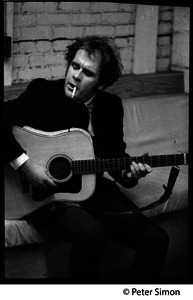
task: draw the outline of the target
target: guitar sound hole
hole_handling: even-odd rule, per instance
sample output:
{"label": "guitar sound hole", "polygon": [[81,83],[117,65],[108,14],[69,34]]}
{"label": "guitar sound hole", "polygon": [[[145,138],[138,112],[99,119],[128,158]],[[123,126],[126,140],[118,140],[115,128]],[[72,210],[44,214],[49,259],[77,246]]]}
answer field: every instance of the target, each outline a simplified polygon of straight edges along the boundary
{"label": "guitar sound hole", "polygon": [[48,169],[51,176],[57,181],[62,181],[69,177],[69,176],[71,173],[71,163],[68,158],[67,158],[64,156],[59,156],[52,158],[49,162]]}

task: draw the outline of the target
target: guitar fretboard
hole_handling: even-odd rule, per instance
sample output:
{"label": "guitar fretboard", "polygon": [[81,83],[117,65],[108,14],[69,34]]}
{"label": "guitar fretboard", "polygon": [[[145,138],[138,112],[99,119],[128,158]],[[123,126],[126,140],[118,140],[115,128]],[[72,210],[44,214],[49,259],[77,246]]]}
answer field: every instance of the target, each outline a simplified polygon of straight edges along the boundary
{"label": "guitar fretboard", "polygon": [[181,154],[158,155],[148,156],[138,156],[123,158],[102,159],[82,160],[78,160],[72,161],[72,173],[75,174],[91,174],[99,172],[103,172],[116,171],[125,169],[129,169],[132,161],[134,161],[137,163],[141,162],[141,163],[150,165],[152,168],[156,167],[160,167],[178,165],[184,165],[188,164],[188,153],[185,153]]}

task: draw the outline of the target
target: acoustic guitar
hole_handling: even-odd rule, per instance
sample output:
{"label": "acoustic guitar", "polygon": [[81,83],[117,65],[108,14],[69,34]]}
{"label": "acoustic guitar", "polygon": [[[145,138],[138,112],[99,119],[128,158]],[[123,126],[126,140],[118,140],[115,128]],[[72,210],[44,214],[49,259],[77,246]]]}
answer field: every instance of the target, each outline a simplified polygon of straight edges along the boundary
{"label": "acoustic guitar", "polygon": [[43,206],[56,201],[68,201],[77,202],[84,201],[92,195],[95,189],[96,177],[96,173],[128,169],[132,161],[149,164],[152,168],[157,167],[188,164],[188,153],[146,156],[139,156],[123,158],[115,158],[107,159],[95,158],[92,140],[88,132],[78,128],[72,128],[68,130],[64,130],[52,132],[47,132],[38,130],[28,127],[22,128],[14,126],[13,133],[16,139],[25,150],[30,159],[39,165],[46,168],[49,175],[58,186],[54,191],[48,191],[32,190],[28,183],[23,176],[23,175],[16,171],[8,164],[5,168],[5,219],[19,219],[30,214]]}

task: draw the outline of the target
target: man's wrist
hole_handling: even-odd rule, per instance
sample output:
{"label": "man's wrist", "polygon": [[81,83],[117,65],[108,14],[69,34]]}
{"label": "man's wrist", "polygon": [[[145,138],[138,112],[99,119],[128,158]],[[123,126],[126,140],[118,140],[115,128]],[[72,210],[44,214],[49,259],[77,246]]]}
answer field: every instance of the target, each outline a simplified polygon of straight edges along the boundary
{"label": "man's wrist", "polygon": [[10,162],[10,165],[16,170],[24,164],[29,158],[24,152],[22,155],[21,155],[17,158]]}

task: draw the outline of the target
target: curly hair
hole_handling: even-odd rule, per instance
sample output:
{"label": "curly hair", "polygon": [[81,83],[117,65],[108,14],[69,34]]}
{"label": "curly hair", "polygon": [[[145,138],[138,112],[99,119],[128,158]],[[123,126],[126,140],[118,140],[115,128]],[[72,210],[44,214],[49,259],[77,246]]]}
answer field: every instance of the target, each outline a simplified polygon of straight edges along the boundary
{"label": "curly hair", "polygon": [[104,88],[111,85],[118,80],[118,79],[122,74],[123,65],[122,64],[118,47],[111,37],[109,38],[96,35],[90,36],[77,37],[74,42],[66,47],[65,56],[67,63],[67,69],[68,69],[78,50],[83,49],[86,51],[89,56],[95,54],[96,51],[99,51],[101,58],[101,64],[99,80],[99,84],[104,86]]}

